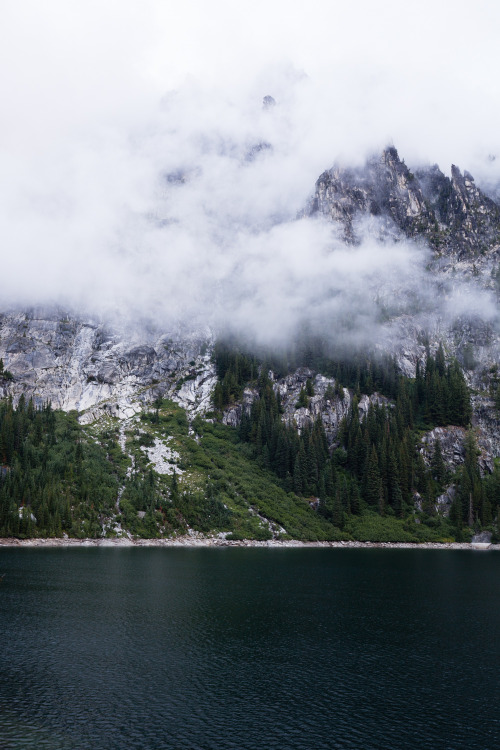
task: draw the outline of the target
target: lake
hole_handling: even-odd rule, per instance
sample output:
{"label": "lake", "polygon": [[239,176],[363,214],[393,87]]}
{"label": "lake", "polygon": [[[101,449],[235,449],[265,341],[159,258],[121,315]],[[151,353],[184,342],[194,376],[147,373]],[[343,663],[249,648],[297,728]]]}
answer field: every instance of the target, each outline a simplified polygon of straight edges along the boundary
{"label": "lake", "polygon": [[488,750],[500,746],[500,555],[490,552],[364,549],[98,549],[4,549],[0,549],[0,572],[6,575],[0,586],[0,748],[100,749],[281,750],[440,748]]}

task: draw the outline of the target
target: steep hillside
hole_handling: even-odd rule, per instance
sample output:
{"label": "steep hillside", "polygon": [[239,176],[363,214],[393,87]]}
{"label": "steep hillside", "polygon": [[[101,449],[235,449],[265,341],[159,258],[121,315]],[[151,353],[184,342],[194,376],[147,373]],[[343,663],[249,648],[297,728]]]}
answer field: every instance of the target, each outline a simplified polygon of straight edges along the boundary
{"label": "steep hillside", "polygon": [[90,423],[104,413],[119,418],[127,418],[138,412],[159,394],[175,395],[176,400],[194,413],[209,410],[211,392],[215,384],[214,372],[210,359],[211,332],[165,332],[138,325],[136,330],[124,329],[60,310],[36,308],[24,311],[7,311],[0,314],[0,356],[12,376],[12,380],[0,379],[0,396],[12,395],[16,400],[23,393],[38,405],[50,400],[54,408],[79,411],[81,423]]}
{"label": "steep hillside", "polygon": [[[376,299],[383,336],[368,352],[345,343],[340,351],[324,332],[337,321],[323,321],[322,331],[307,326],[308,310],[304,311],[305,329],[279,351],[262,350],[248,372],[220,370],[214,346],[216,332],[209,329],[191,331],[188,324],[165,330],[155,323],[117,324],[54,308],[10,309],[0,313],[0,398],[31,399],[35,410],[50,401],[54,409],[77,412],[79,424],[87,426],[83,439],[101,446],[110,474],[104,507],[87,518],[81,510],[85,489],[68,489],[71,508],[80,508],[72,521],[65,504],[66,530],[76,534],[86,527],[94,533],[164,534],[213,529],[242,536],[288,535],[303,538],[337,538],[341,531],[328,514],[316,515],[321,498],[320,482],[292,482],[293,466],[277,480],[269,457],[245,446],[248,436],[233,438],[262,396],[256,382],[267,370],[281,410],[280,422],[303,435],[321,422],[330,458],[343,477],[342,450],[350,451],[345,424],[365,424],[372,413],[392,414],[407,391],[415,412],[404,426],[416,431],[406,438],[416,449],[429,473],[437,450],[445,468],[417,485],[408,479],[403,511],[399,505],[396,514],[431,511],[448,514],[472,451],[467,442],[472,434],[479,448],[478,470],[484,477],[492,473],[500,451],[500,206],[481,191],[470,174],[453,167],[449,178],[436,166],[410,170],[392,147],[356,169],[335,166],[318,177],[313,197],[301,217],[326,219],[343,236],[346,248],[355,247],[370,231],[381,247],[410,241],[432,249],[423,283],[431,290],[403,305],[391,303],[391,289]],[[445,375],[457,382],[458,374],[470,391],[459,414],[452,410],[443,391]],[[419,381],[433,389],[431,362],[439,362],[440,379],[431,396],[414,395]],[[17,484],[16,517],[33,531],[21,488]],[[366,482],[360,465],[348,481],[363,495]],[[3,459],[3,477],[11,477],[12,460]],[[238,483],[238,474],[256,477],[243,486]],[[342,533],[361,537],[351,524]],[[397,527],[388,535],[414,534]],[[108,498],[112,486],[117,494],[114,506]],[[206,446],[209,456],[202,457],[196,445]],[[181,492],[171,482],[174,469]],[[146,492],[146,477],[151,476],[151,492]],[[273,500],[266,499],[266,483]]]}

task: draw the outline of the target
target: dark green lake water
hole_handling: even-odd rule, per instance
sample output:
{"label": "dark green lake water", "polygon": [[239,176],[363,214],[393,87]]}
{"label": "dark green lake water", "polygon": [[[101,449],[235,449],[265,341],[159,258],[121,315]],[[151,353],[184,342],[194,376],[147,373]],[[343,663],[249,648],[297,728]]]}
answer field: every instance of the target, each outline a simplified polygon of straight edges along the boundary
{"label": "dark green lake water", "polygon": [[193,750],[319,750],[323,748],[390,749],[408,748],[493,750],[500,747],[500,553],[448,551],[300,549],[4,549],[0,549],[0,571],[6,574],[0,586],[0,748],[178,749]]}

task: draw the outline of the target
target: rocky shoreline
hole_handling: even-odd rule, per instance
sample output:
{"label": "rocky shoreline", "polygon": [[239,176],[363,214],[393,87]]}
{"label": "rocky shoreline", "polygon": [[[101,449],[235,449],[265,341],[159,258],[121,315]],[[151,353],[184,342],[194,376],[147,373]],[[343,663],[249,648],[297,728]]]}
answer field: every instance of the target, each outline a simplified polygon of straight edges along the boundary
{"label": "rocky shoreline", "polygon": [[270,540],[266,541],[246,540],[233,541],[218,537],[188,536],[183,536],[174,538],[160,539],[133,539],[127,538],[105,539],[36,538],[29,539],[0,538],[0,547],[42,547],[49,548],[62,547],[66,548],[75,547],[194,547],[198,548],[219,547],[294,548],[335,548],[350,549],[357,548],[366,549],[373,548],[396,549],[431,549],[454,550],[500,550],[500,546],[483,542],[465,543],[452,542],[448,543],[427,542],[417,543],[385,542],[363,542],[353,541],[331,542],[327,541],[309,542],[303,542],[296,540]]}

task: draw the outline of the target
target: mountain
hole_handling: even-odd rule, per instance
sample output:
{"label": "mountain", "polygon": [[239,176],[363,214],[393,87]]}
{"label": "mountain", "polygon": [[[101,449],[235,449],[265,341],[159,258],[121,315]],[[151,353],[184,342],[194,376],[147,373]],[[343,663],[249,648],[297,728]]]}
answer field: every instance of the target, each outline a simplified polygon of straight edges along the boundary
{"label": "mountain", "polygon": [[[322,215],[341,226],[345,242],[355,244],[364,221],[377,218],[375,229],[384,240],[396,241],[406,238],[424,242],[433,250],[428,269],[429,275],[437,284],[434,289],[444,297],[457,291],[463,297],[470,292],[470,308],[466,304],[454,318],[443,318],[433,313],[423,328],[417,315],[399,317],[394,351],[401,369],[409,375],[414,375],[417,359],[423,364],[426,346],[435,351],[441,341],[449,357],[458,357],[471,387],[474,413],[473,424],[479,428],[480,441],[491,465],[494,457],[500,455],[500,425],[492,397],[497,390],[500,355],[500,206],[477,187],[472,176],[453,165],[450,179],[435,165],[410,171],[393,146],[370,158],[364,166],[353,169],[336,166],[322,174],[316,183],[314,195],[307,208],[306,215]],[[497,309],[494,316],[482,317],[480,309],[474,308],[474,292],[487,291]]]}
{"label": "mountain", "polygon": [[[331,526],[339,508],[321,520],[298,521],[305,509],[300,503],[288,517],[281,492],[295,491],[294,497],[323,492],[319,477],[333,454],[350,496],[367,492],[367,451],[362,466],[351,470],[346,425],[365,424],[375,413],[389,415],[401,405],[400,378],[418,416],[412,433],[427,477],[416,489],[410,476],[402,493],[406,512],[449,513],[471,456],[467,426],[470,418],[479,453],[478,472],[485,476],[494,472],[494,461],[500,454],[499,396],[500,392],[500,206],[477,187],[472,176],[453,166],[449,178],[435,165],[410,170],[392,146],[355,169],[336,165],[319,176],[312,198],[300,216],[330,222],[348,247],[356,247],[370,231],[381,245],[412,242],[431,249],[426,278],[443,300],[468,295],[480,305],[462,304],[457,314],[442,314],[416,299],[412,307],[384,307],[385,351],[353,352],[332,350],[313,329],[291,352],[249,352],[248,345],[233,341],[233,354],[218,355],[212,330],[162,330],[152,323],[126,327],[60,309],[4,310],[0,315],[0,396],[31,399],[38,408],[49,401],[56,410],[77,411],[84,442],[93,441],[105,448],[111,435],[115,453],[128,457],[126,473],[113,464],[119,499],[93,520],[92,533],[170,533],[174,530],[211,529],[207,514],[220,519],[211,525],[245,536],[287,534],[309,538],[336,538]],[[294,480],[292,465],[282,470],[280,489],[273,490],[277,505],[266,505],[265,492],[256,505],[248,498],[258,490],[241,489],[233,472],[213,483],[215,457],[205,458],[190,474],[187,456],[198,445],[228,440],[231,432],[214,433],[211,424],[222,422],[226,430],[242,430],[247,420],[255,420],[253,437],[244,436],[267,451],[258,466],[247,467],[248,452],[237,453],[241,472],[276,471],[275,447],[256,437],[256,404],[279,398],[266,418],[268,434],[284,425],[299,431],[301,441],[321,424],[325,452],[314,479]],[[159,504],[170,503],[178,499],[176,520],[155,520]],[[497,507],[478,500],[475,521],[491,523]],[[404,514],[395,489],[386,491],[385,506],[399,517]],[[144,505],[144,478],[149,470],[159,496]],[[471,414],[465,400],[461,414],[448,401],[462,398],[466,384],[471,390]],[[166,428],[187,413],[187,432]],[[444,467],[438,479],[431,473],[437,450]],[[149,526],[137,525],[135,513],[151,515]],[[306,506],[308,515],[322,502],[321,495]],[[243,493],[245,512],[239,517],[238,498]],[[129,503],[128,515],[120,511],[120,498]],[[3,476],[10,476],[11,466],[3,459]],[[232,525],[222,520],[226,511],[234,515]],[[401,456],[392,459],[401,476]],[[18,518],[25,517],[22,500]],[[422,393],[414,395],[420,381]],[[275,481],[267,474],[268,487]],[[270,380],[261,381],[268,370]]]}
{"label": "mountain", "polygon": [[356,220],[363,216],[382,216],[395,231],[399,231],[409,238],[424,238],[435,252],[445,255],[449,258],[497,262],[500,245],[500,207],[477,187],[472,176],[466,171],[462,174],[454,164],[451,168],[451,178],[444,175],[437,165],[411,171],[399,157],[395,147],[385,149],[380,156],[370,158],[364,166],[354,169],[335,167],[325,172],[319,177],[308,213],[319,213],[343,225],[346,242],[356,241]]}
{"label": "mountain", "polygon": [[23,393],[40,405],[50,400],[54,408],[79,411],[81,423],[86,424],[107,413],[119,418],[127,418],[138,412],[160,392],[173,396],[194,414],[210,408],[210,395],[215,383],[214,370],[210,360],[211,332],[173,331],[165,332],[146,325],[133,329],[118,328],[107,323],[58,309],[33,308],[25,311],[7,311],[0,314],[0,353],[5,367],[14,375],[12,380],[0,380],[0,396],[18,398]]}

